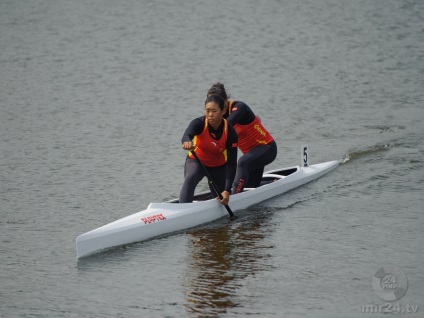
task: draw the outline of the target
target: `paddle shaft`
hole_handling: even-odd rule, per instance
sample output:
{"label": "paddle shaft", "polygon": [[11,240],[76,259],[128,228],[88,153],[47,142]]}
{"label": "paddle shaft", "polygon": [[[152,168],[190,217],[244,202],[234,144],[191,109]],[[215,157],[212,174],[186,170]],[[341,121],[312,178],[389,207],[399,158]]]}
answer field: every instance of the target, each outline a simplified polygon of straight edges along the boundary
{"label": "paddle shaft", "polygon": [[[207,177],[210,184],[212,184],[213,187],[215,191],[218,195],[221,201],[223,198],[223,197],[220,191],[213,180],[208,171],[201,161],[197,155],[194,150],[191,152],[199,164],[203,169]],[[230,216],[232,219],[234,216],[234,214],[231,209],[228,205],[224,205]]]}

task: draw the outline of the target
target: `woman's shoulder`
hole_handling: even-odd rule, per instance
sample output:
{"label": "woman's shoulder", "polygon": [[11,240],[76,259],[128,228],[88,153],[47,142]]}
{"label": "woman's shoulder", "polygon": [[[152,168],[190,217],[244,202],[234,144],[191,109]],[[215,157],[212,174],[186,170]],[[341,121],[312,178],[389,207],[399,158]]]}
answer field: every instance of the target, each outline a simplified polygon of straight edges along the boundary
{"label": "woman's shoulder", "polygon": [[204,116],[197,117],[193,119],[192,120],[190,124],[195,125],[204,124],[206,116],[202,115]]}
{"label": "woman's shoulder", "polygon": [[205,116],[200,116],[202,117],[197,117],[191,120],[189,124],[187,129],[191,129],[197,133],[198,132],[202,130],[203,130],[204,125],[205,121]]}
{"label": "woman's shoulder", "polygon": [[245,102],[238,100],[233,100],[232,103],[232,108],[237,107],[249,107]]}
{"label": "woman's shoulder", "polygon": [[234,101],[232,105],[231,112],[231,113],[229,117],[231,123],[235,125],[236,124],[246,125],[252,123],[255,118],[255,114],[249,106],[245,103],[241,101]]}
{"label": "woman's shoulder", "polygon": [[249,112],[253,113],[252,109],[244,102],[242,101],[235,100],[232,104],[231,108],[233,112],[234,111],[238,110],[241,111]]}

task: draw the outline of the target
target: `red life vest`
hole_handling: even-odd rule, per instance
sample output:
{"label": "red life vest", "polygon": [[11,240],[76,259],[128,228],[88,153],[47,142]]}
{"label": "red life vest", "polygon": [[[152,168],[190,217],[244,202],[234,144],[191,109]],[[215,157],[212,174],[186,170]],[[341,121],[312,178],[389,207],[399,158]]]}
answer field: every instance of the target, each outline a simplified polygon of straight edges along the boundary
{"label": "red life vest", "polygon": [[[195,136],[193,141],[197,147],[195,151],[201,161],[205,166],[210,167],[216,167],[224,165],[227,161],[227,151],[226,147],[228,134],[228,123],[224,118],[224,130],[220,139],[218,140],[211,137],[209,131],[208,126],[208,122],[205,118],[204,128],[201,134]],[[193,159],[194,157],[189,151],[189,157]]]}
{"label": "red life vest", "polygon": [[[255,118],[252,123],[245,125],[238,124],[234,125],[236,131],[238,136],[238,147],[244,154],[259,145],[268,144],[274,140],[270,133],[263,126],[259,117],[255,115]],[[231,112],[234,101],[229,101],[229,115]]]}

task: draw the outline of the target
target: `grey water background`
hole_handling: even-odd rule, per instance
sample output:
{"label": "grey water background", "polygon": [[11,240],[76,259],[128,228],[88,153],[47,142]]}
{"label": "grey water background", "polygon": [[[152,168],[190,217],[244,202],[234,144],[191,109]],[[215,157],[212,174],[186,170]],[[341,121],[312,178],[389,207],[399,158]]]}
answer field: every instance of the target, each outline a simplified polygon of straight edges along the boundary
{"label": "grey water background", "polygon": [[[362,306],[386,304],[373,293],[373,276],[380,267],[391,265],[401,268],[409,279],[406,295],[394,304],[419,306],[418,317],[424,309],[424,221],[423,212],[424,158],[424,1],[417,0],[203,1],[0,0],[0,317],[366,317]],[[224,219],[190,230],[77,260],[74,239],[80,234],[146,208],[148,204],[177,197],[183,180],[184,153],[180,148],[180,138],[190,119],[201,115],[207,88],[216,81],[223,81],[232,97],[253,106],[280,146],[278,157],[266,170],[300,164],[300,144],[309,144],[311,163],[340,159],[340,167],[321,179],[240,212],[238,220],[231,222]]]}

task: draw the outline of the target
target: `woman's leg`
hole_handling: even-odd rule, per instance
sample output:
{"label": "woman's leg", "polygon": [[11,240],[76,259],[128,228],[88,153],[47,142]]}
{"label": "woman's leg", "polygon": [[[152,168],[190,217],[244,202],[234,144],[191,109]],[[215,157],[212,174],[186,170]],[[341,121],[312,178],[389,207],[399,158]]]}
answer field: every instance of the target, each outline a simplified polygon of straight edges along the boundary
{"label": "woman's leg", "polygon": [[185,164],[184,171],[184,175],[185,179],[182,188],[180,192],[179,201],[181,203],[191,203],[194,197],[195,189],[198,184],[203,178],[205,176],[204,172],[201,167],[197,162],[197,161],[193,159],[187,158]]}
{"label": "woman's leg", "polygon": [[277,154],[277,150],[275,142],[271,143],[273,144],[259,146],[254,148],[240,158],[237,165],[237,170],[232,192],[233,194],[242,192],[245,187],[258,187],[260,184],[265,165],[270,163],[275,160]]}

